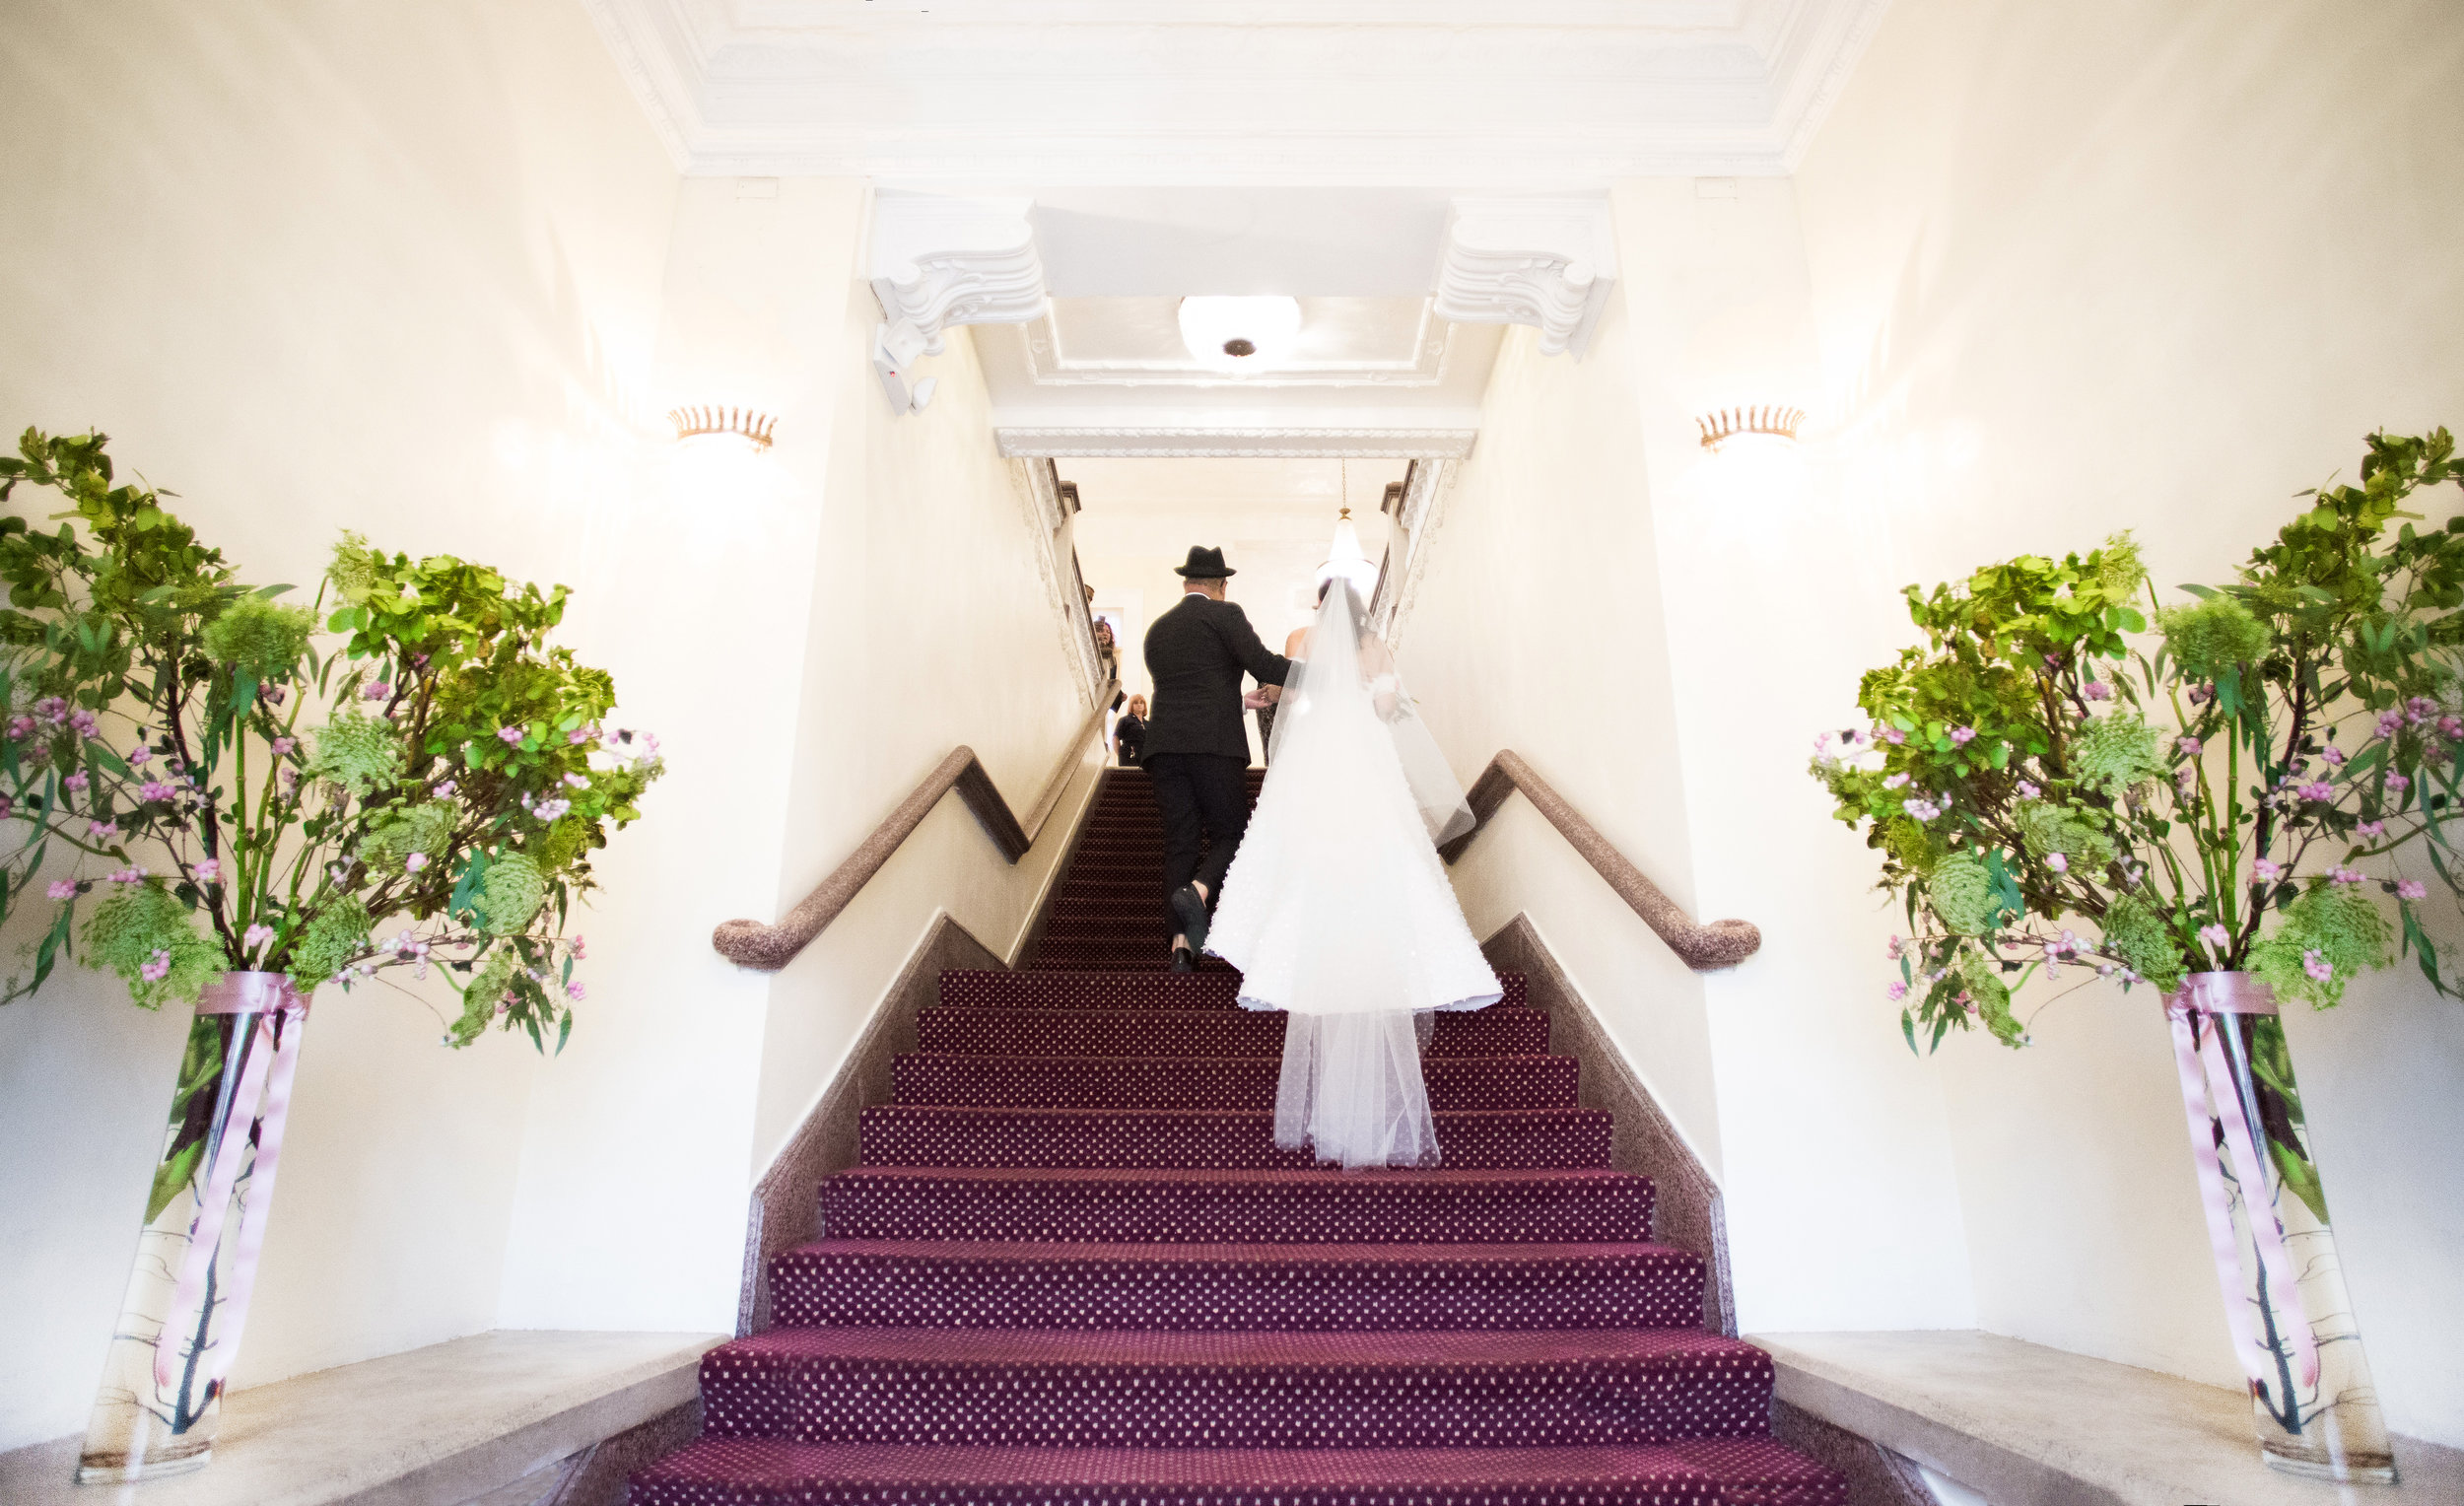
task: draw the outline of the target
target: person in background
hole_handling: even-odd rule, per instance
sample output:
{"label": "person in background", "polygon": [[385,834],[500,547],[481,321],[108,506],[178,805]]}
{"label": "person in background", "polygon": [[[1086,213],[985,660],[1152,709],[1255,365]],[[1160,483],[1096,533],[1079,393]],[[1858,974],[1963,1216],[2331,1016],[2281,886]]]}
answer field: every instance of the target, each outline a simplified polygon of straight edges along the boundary
{"label": "person in background", "polygon": [[1119,765],[1123,767],[1138,767],[1146,732],[1147,699],[1142,695],[1132,695],[1124,714],[1116,721],[1113,733],[1113,743]]}
{"label": "person in background", "polygon": [[1111,624],[1103,617],[1094,617],[1092,621],[1092,633],[1100,656],[1109,668],[1114,666],[1117,648],[1117,641]]}

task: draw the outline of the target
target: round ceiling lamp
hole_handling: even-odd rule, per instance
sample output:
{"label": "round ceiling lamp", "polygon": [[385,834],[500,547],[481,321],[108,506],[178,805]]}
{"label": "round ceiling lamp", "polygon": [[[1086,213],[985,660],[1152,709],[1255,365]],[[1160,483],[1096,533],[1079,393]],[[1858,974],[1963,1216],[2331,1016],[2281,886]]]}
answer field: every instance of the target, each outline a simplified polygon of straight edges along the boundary
{"label": "round ceiling lamp", "polygon": [[1182,299],[1177,315],[1186,347],[1202,366],[1227,371],[1257,370],[1273,364],[1289,347],[1302,322],[1297,299],[1286,296],[1193,296]]}

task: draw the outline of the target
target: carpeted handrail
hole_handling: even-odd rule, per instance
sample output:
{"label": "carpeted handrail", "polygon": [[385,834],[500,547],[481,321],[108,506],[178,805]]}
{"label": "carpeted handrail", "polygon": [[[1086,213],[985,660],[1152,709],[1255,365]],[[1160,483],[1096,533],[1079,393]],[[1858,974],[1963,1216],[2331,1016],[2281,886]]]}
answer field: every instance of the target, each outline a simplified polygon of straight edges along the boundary
{"label": "carpeted handrail", "polygon": [[733,963],[763,971],[780,971],[838,917],[946,793],[956,791],[1007,861],[1014,864],[1028,852],[1059,803],[1081,759],[1086,741],[1099,730],[1119,682],[1105,685],[1090,716],[1067,745],[1046,786],[1023,819],[1013,812],[970,747],[956,746],[837,868],[776,924],[743,918],[720,923],[713,932],[714,948]]}
{"label": "carpeted handrail", "polygon": [[1512,750],[1500,750],[1466,794],[1476,824],[1441,851],[1450,864],[1458,859],[1512,792],[1519,789],[1628,905],[1690,969],[1707,972],[1735,966],[1758,950],[1762,935],[1752,923],[1732,919],[1700,924],[1689,917]]}

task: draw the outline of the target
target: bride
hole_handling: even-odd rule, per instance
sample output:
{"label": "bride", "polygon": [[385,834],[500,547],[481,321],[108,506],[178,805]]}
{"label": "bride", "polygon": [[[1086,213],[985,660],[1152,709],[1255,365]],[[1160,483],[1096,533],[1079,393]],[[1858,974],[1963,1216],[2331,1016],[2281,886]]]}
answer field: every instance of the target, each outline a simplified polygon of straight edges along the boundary
{"label": "bride", "polygon": [[1320,614],[1276,707],[1266,783],[1225,881],[1205,948],[1242,970],[1241,1005],[1289,1012],[1275,1122],[1276,1144],[1349,1167],[1435,1165],[1440,1157],[1419,1058],[1436,1010],[1477,1009],[1501,997],[1500,984],[1476,946],[1446,876],[1436,848],[1472,827],[1473,817],[1436,743],[1403,695],[1387,646],[1363,629],[1362,559],[1333,562],[1320,574]]}

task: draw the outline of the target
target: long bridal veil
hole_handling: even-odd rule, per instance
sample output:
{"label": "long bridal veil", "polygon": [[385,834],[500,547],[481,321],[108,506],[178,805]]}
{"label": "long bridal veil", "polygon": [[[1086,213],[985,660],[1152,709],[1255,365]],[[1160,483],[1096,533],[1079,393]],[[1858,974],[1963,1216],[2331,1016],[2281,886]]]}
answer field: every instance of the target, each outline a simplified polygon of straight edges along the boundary
{"label": "long bridal veil", "polygon": [[1363,634],[1360,597],[1339,576],[1327,592],[1306,653],[1278,703],[1268,780],[1223,889],[1207,948],[1243,970],[1242,1005],[1289,1012],[1275,1125],[1277,1143],[1350,1166],[1435,1164],[1438,1150],[1420,1061],[1425,1016],[1432,1011],[1482,1007],[1500,997],[1499,986],[1469,931],[1435,848],[1472,820],[1460,787],[1409,705],[1383,645]]}

